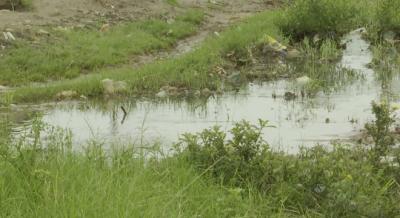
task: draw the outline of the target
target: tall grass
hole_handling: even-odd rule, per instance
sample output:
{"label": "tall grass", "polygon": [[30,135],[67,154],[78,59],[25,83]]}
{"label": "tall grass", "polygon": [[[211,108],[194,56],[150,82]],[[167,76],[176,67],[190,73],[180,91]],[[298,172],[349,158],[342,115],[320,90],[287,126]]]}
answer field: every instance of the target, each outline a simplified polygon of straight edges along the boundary
{"label": "tall grass", "polygon": [[390,30],[399,32],[400,20],[398,13],[400,5],[399,1],[393,0],[296,0],[285,8],[278,19],[275,21],[284,34],[295,40],[301,40],[305,37],[312,37],[318,34],[323,37],[338,37],[347,32],[360,26],[367,27],[373,32],[381,32]]}
{"label": "tall grass", "polygon": [[[206,130],[198,134],[187,134],[183,136],[174,155],[164,156],[156,150],[139,148],[132,145],[119,145],[111,150],[104,150],[101,144],[95,141],[88,142],[83,152],[73,152],[70,135],[62,131],[46,131],[45,125],[35,121],[29,138],[11,141],[7,125],[2,125],[0,143],[0,217],[7,217],[394,217],[400,213],[399,198],[400,186],[399,159],[389,162],[376,162],[369,158],[374,151],[359,147],[352,148],[344,145],[334,145],[332,149],[327,150],[320,146],[309,149],[304,149],[296,156],[270,150],[267,142],[262,139],[261,130],[269,125],[261,120],[258,126],[245,122],[237,123],[228,134],[217,128]],[[44,132],[47,138],[40,137]]]}

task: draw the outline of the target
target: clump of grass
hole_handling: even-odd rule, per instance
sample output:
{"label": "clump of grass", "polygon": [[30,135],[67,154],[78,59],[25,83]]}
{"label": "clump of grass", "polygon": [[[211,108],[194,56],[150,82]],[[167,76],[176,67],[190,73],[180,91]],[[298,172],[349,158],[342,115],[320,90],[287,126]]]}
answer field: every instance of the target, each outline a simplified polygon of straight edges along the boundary
{"label": "clump of grass", "polygon": [[377,163],[379,163],[380,158],[388,155],[392,147],[395,143],[395,139],[391,132],[391,128],[395,121],[393,114],[393,110],[388,103],[384,102],[380,104],[373,102],[372,105],[372,111],[374,114],[376,119],[372,122],[365,125],[365,128],[368,134],[372,137],[374,144],[372,156],[374,161]]}
{"label": "clump of grass", "polygon": [[313,42],[307,37],[305,37],[302,41],[299,46],[302,52],[309,60],[318,61],[318,60],[325,61],[334,61],[338,59],[340,57],[341,53],[340,49],[338,48],[338,44],[335,40],[327,38],[328,39],[321,39],[321,40],[317,42]]}
{"label": "clump of grass", "polygon": [[356,16],[359,9],[355,6],[358,1],[338,0],[296,0],[283,11],[281,15],[276,21],[276,23],[283,33],[295,40],[303,39],[305,36],[312,37],[317,34],[319,34],[330,37],[342,34],[350,30],[354,25]]}
{"label": "clump of grass", "polygon": [[[2,170],[0,180],[0,217],[60,217],[64,216],[105,217],[247,217],[256,217],[285,213],[273,211],[270,207],[264,207],[270,203],[257,197],[243,197],[241,190],[214,183],[207,175],[209,168],[200,173],[180,155],[167,157],[152,149],[141,151],[133,146],[115,145],[120,148],[109,151],[104,150],[101,145],[95,141],[88,143],[84,152],[78,153],[71,150],[71,140],[65,133],[57,131],[50,134],[46,142],[40,140],[39,136],[43,130],[43,123],[34,123],[33,136],[36,140],[22,139],[18,142],[13,142],[9,140],[1,141],[8,136],[8,131],[0,128],[0,166]],[[145,156],[147,152],[155,154]]]}
{"label": "clump of grass", "polygon": [[17,43],[0,61],[0,84],[9,85],[16,85],[25,84],[31,82],[44,82],[50,80],[58,80],[74,78],[84,73],[94,72],[98,69],[108,65],[116,65],[127,61],[132,55],[139,54],[172,46],[176,41],[191,34],[193,34],[203,18],[203,13],[198,11],[191,11],[186,14],[177,18],[176,22],[169,24],[166,22],[159,20],[146,21],[121,25],[113,27],[108,31],[104,32],[89,30],[73,30],[59,33],[55,33],[59,39],[51,44],[43,44],[35,47],[23,42]]}

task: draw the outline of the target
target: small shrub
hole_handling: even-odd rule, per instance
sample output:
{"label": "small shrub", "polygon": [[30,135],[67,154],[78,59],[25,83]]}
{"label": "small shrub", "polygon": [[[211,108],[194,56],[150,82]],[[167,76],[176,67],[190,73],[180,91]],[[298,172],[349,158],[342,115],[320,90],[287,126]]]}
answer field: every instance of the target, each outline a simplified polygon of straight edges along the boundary
{"label": "small shrub", "polygon": [[228,190],[234,190],[240,193],[242,199],[249,196],[255,195],[267,201],[274,212],[283,211],[298,215],[323,214],[327,217],[392,217],[400,211],[397,194],[400,188],[392,176],[383,170],[377,172],[373,162],[364,157],[369,156],[369,151],[361,147],[353,147],[342,145],[333,145],[329,150],[321,146],[316,146],[312,148],[304,148],[296,155],[291,155],[271,150],[266,142],[261,138],[261,130],[266,127],[268,123],[263,121],[256,125],[252,125],[246,121],[242,121],[234,126],[230,131],[231,139],[227,139],[228,135],[217,127],[207,130],[195,135],[187,133],[181,140],[178,147],[182,149],[177,153],[179,157],[183,156],[191,164],[203,174],[208,173],[218,183],[226,186]]}
{"label": "small shrub", "polygon": [[285,34],[296,40],[302,39],[306,36],[313,36],[316,34],[335,36],[346,32],[354,26],[358,12],[355,2],[358,1],[336,0],[297,0],[292,3],[281,15],[276,21],[277,24],[283,32]]}
{"label": "small shrub", "polygon": [[375,120],[372,122],[365,125],[368,134],[373,138],[374,144],[372,156],[375,162],[379,161],[381,157],[387,156],[390,149],[394,144],[394,138],[390,131],[390,128],[395,121],[392,114],[392,110],[388,104],[384,102],[380,104],[373,102],[372,105],[372,111],[375,116]]}
{"label": "small shrub", "polygon": [[215,177],[220,179],[222,183],[241,187],[245,187],[249,182],[257,184],[257,180],[263,177],[262,163],[265,155],[269,150],[269,146],[262,138],[262,130],[268,126],[268,122],[260,120],[258,125],[252,125],[246,121],[239,122],[231,129],[232,139],[227,140],[227,134],[218,127],[207,129],[196,135],[186,133],[176,146],[186,148],[188,160],[196,165],[196,167],[202,170],[208,169],[211,165],[210,173]]}

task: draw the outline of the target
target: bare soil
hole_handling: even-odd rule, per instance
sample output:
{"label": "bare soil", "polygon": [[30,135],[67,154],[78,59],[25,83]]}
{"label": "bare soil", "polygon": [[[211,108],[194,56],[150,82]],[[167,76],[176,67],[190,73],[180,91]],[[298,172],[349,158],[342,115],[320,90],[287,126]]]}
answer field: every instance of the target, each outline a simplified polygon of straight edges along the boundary
{"label": "bare soil", "polygon": [[178,1],[179,5],[175,6],[168,4],[166,0],[70,0],[33,0],[33,6],[31,10],[20,11],[0,10],[0,30],[4,30],[9,29],[19,31],[33,27],[45,25],[68,26],[83,25],[92,23],[100,20],[104,22],[112,23],[121,21],[145,19],[152,17],[162,17],[166,19],[187,8],[202,8],[214,19],[210,19],[210,22],[219,22],[224,23],[229,21],[231,17],[226,17],[226,15],[235,15],[239,16],[244,13],[253,13],[271,7],[276,0],[182,0]]}

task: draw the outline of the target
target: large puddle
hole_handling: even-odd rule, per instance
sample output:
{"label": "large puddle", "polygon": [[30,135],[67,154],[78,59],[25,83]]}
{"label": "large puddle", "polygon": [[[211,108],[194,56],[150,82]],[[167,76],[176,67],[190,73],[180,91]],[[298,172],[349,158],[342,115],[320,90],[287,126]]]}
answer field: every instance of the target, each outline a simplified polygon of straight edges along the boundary
{"label": "large puddle", "polygon": [[[382,88],[382,82],[378,79],[373,71],[365,66],[372,61],[372,55],[367,42],[362,39],[358,31],[354,31],[347,36],[347,47],[343,54],[340,65],[359,71],[363,78],[352,82],[341,81],[344,85],[329,92],[319,92],[312,98],[304,98],[300,97],[289,101],[282,97],[286,91],[298,91],[298,84],[294,81],[281,80],[272,82],[251,84],[237,92],[224,94],[207,100],[185,101],[180,102],[169,100],[160,101],[143,99],[120,103],[111,101],[100,105],[89,102],[71,102],[59,104],[44,111],[42,120],[48,124],[71,130],[73,137],[73,141],[77,146],[82,145],[91,139],[101,140],[106,146],[116,142],[148,143],[154,141],[161,141],[165,146],[177,141],[181,134],[187,132],[197,132],[215,125],[219,125],[224,129],[229,129],[234,122],[245,120],[256,123],[258,119],[268,120],[276,128],[266,128],[265,133],[265,139],[274,147],[289,152],[296,152],[300,146],[312,146],[316,144],[327,144],[333,140],[345,140],[358,133],[372,116],[370,109],[372,100],[380,100],[387,91],[388,87]],[[398,77],[391,78],[390,92],[394,93],[400,89]],[[122,105],[128,112],[126,118],[121,108]]]}

